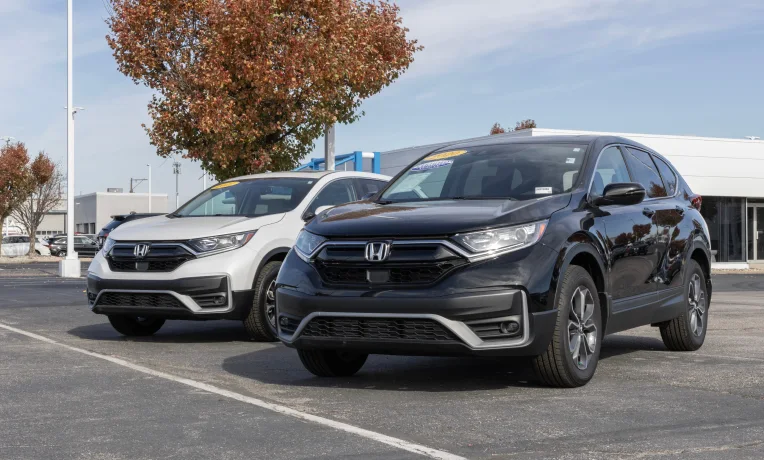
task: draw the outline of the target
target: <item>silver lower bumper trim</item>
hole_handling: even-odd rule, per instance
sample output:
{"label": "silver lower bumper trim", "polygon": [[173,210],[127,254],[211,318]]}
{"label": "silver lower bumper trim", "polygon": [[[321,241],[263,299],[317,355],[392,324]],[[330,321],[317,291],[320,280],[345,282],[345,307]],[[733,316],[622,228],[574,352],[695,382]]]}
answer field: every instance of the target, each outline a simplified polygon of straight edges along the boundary
{"label": "silver lower bumper trim", "polygon": [[[463,322],[451,320],[439,315],[431,314],[419,314],[413,313],[409,314],[363,313],[331,312],[313,312],[304,317],[290,338],[281,340],[291,344],[300,336],[307,325],[312,319],[319,317],[369,318],[402,319],[429,319],[437,322],[457,336],[468,347],[476,350],[518,348],[527,345],[530,339],[528,306],[526,293],[522,291],[522,324],[523,332],[522,336],[510,339],[485,341],[478,337],[468,325]],[[281,335],[280,325],[279,334]]]}

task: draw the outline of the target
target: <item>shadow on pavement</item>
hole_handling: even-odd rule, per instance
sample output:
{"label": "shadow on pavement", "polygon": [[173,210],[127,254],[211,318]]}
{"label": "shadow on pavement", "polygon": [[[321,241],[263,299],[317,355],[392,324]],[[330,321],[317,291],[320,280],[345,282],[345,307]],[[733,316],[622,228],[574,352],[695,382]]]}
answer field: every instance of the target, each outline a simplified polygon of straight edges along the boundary
{"label": "shadow on pavement", "polygon": [[642,351],[654,351],[667,352],[667,349],[661,340],[654,337],[635,336],[625,335],[613,335],[605,337],[601,351],[600,360],[606,360],[609,358],[621,355]]}
{"label": "shadow on pavement", "polygon": [[[533,372],[530,358],[451,358],[439,357],[371,356],[357,375],[347,378],[317,378],[303,368],[296,351],[282,345],[224,359],[222,366],[225,371],[237,376],[269,384],[310,387],[324,387],[390,391],[450,392],[457,391],[480,391],[513,387],[541,387]],[[620,335],[606,337],[601,354],[602,361],[625,354],[643,351],[667,351],[661,340],[651,337],[640,337]]]}
{"label": "shadow on pavement", "polygon": [[309,373],[302,365],[296,351],[283,346],[279,346],[228,358],[223,363],[223,369],[231,374],[269,384],[310,387],[323,387],[391,391],[447,392],[458,391],[480,391],[517,386],[538,386],[528,359],[492,359],[389,356],[371,355],[363,368],[354,377],[330,378],[318,378]]}
{"label": "shadow on pavement", "polygon": [[225,342],[245,342],[250,340],[241,322],[224,320],[203,322],[174,320],[167,322],[155,335],[147,337],[125,337],[114,330],[108,322],[72,328],[68,333],[81,339],[103,341],[121,341],[167,343],[202,343]]}

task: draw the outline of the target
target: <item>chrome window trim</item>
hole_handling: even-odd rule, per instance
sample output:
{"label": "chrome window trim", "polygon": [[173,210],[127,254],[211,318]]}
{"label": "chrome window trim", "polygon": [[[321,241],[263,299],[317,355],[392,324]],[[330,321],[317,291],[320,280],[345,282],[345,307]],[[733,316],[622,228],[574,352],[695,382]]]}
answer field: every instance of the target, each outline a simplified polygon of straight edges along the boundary
{"label": "chrome window trim", "polygon": [[[653,201],[657,201],[667,199],[675,198],[678,194],[679,184],[678,175],[670,165],[669,167],[675,175],[675,179],[677,180],[677,186],[674,194],[670,196],[650,198],[646,196],[645,200],[642,202]],[[624,147],[643,152],[647,154],[652,158],[654,156],[659,156],[645,149],[626,144],[623,144]],[[661,176],[660,171],[657,170],[655,171],[663,182],[662,174]],[[667,166],[669,164],[667,160],[666,162]]]}
{"label": "chrome window trim", "polygon": [[[593,185],[593,181],[602,153],[607,149],[611,147],[617,147],[630,148],[644,152],[651,156],[657,156],[665,161],[665,160],[661,155],[657,154],[657,155],[644,149],[627,144],[621,143],[611,143],[613,144],[608,144],[601,149],[597,155],[597,158],[594,165],[587,190],[587,200],[591,200],[591,189]],[[679,175],[671,164],[667,160],[666,163],[675,175],[677,182],[677,186],[673,196],[651,198],[646,195],[642,203],[666,199],[675,198],[679,193]],[[631,171],[629,170],[626,158],[622,158],[626,166],[632,181],[635,179],[631,177]],[[656,171],[661,178],[660,172]],[[623,157],[624,152],[620,151]]]}
{"label": "chrome window trim", "polygon": [[[281,339],[288,343],[293,343],[300,335],[310,321],[317,317],[373,318],[396,319],[427,319],[436,321],[451,332],[468,347],[476,350],[495,349],[518,348],[526,345],[530,342],[529,318],[527,298],[526,292],[521,290],[522,304],[522,316],[523,332],[522,336],[505,340],[492,340],[487,342],[478,337],[475,333],[465,322],[450,320],[440,315],[429,314],[362,313],[324,312],[314,312],[304,317],[289,339]],[[281,329],[279,324],[278,331],[281,337]]]}

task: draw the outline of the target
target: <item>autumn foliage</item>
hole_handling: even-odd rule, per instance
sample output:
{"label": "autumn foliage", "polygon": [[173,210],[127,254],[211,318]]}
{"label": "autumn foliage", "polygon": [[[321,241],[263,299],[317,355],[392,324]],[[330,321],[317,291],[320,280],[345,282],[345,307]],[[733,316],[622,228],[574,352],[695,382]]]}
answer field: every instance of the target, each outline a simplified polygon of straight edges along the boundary
{"label": "autumn foliage", "polygon": [[[56,208],[61,200],[61,191],[63,176],[56,164],[51,160],[45,152],[40,152],[28,167],[28,188],[27,197],[16,206],[12,213],[13,217],[22,224],[29,235],[34,236],[46,214]],[[32,257],[35,253],[36,238],[31,238],[28,254]]]}
{"label": "autumn foliage", "polygon": [[0,232],[2,229],[2,225],[4,221],[19,205],[31,192],[30,172],[28,166],[29,158],[27,149],[23,143],[20,142],[16,143],[11,143],[0,147]]}
{"label": "autumn foliage", "polygon": [[490,131],[489,135],[503,134],[507,132],[517,131],[525,129],[537,128],[536,122],[532,119],[525,119],[527,120],[518,121],[514,129],[510,128],[503,128],[499,123],[495,123],[492,127]]}
{"label": "autumn foliage", "polygon": [[112,32],[107,38],[121,72],[156,91],[148,107],[153,123],[146,130],[159,155],[165,157],[177,153],[201,162],[203,168],[221,179],[235,175],[293,168],[309,152],[327,124],[352,122],[358,119],[361,102],[391,83],[409,67],[418,48],[415,40],[406,39],[407,29],[402,26],[398,7],[383,1],[341,0],[109,0],[114,12],[107,22]]}

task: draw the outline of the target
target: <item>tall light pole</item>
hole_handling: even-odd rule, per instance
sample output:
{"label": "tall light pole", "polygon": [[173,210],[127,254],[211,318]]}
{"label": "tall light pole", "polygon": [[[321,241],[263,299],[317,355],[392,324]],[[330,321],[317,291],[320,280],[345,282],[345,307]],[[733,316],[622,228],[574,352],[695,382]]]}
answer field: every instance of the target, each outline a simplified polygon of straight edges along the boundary
{"label": "tall light pole", "polygon": [[179,176],[181,173],[181,164],[178,162],[177,155],[173,163],[173,174],[175,174],[176,178],[176,211],[179,207]]}
{"label": "tall light pole", "polygon": [[81,276],[81,269],[74,244],[74,214],[75,210],[74,195],[74,116],[77,110],[74,106],[73,99],[73,0],[67,0],[67,7],[67,211],[68,215],[67,222],[67,245],[66,258],[59,263],[59,276],[77,278]]}
{"label": "tall light pole", "polygon": [[148,187],[149,191],[148,204],[148,212],[151,213],[152,211],[152,175],[151,165],[147,164],[149,172],[148,177]]}
{"label": "tall light pole", "polygon": [[329,171],[335,169],[335,124],[325,126],[324,138],[325,142],[325,170]]}

